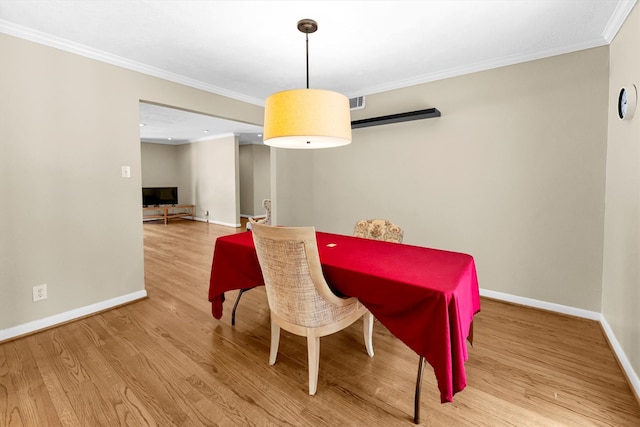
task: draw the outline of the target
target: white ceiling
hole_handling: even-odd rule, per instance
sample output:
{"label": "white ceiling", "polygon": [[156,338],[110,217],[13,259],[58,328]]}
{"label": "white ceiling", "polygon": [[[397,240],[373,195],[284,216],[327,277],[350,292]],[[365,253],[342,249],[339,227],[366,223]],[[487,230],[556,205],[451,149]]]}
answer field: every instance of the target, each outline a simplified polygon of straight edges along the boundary
{"label": "white ceiling", "polygon": [[[306,87],[305,36],[296,29],[297,20],[308,18],[318,21],[319,31],[309,35],[310,87],[338,91],[351,98],[440,79],[603,45],[610,43],[637,0],[449,0],[403,1],[204,1],[114,0],[92,1],[70,0],[0,0],[0,32],[20,37],[258,105],[263,105],[266,97],[276,91]],[[215,121],[205,116],[189,118],[183,113],[146,104],[141,109],[141,136],[149,140],[182,141],[201,139],[206,128],[211,135],[234,133],[256,135],[260,128]]]}

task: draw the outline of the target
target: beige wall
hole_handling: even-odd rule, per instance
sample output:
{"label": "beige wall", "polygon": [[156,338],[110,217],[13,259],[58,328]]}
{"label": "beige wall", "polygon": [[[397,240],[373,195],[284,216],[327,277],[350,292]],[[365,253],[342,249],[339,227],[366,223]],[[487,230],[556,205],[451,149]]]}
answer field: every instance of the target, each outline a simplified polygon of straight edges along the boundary
{"label": "beige wall", "polygon": [[239,167],[238,142],[236,136],[227,136],[178,146],[179,160],[179,167],[185,180],[183,187],[186,191],[185,198],[196,205],[197,217],[203,217],[205,209],[209,211],[208,221],[234,227],[240,226],[239,177],[238,173]]}
{"label": "beige wall", "polygon": [[[180,179],[181,172],[178,163],[178,146],[173,145],[150,143],[141,142],[141,175],[142,187],[170,187],[177,186]],[[179,203],[186,203],[191,201],[182,198],[182,193],[179,188]]]}
{"label": "beige wall", "polygon": [[262,201],[270,198],[270,147],[264,145],[252,144],[248,144],[239,146],[240,156],[240,211],[242,215],[249,217],[263,216],[265,212]]}
{"label": "beige wall", "polygon": [[[141,154],[138,103],[143,100],[249,123],[261,124],[263,108],[134,72],[0,33],[0,51],[3,58],[0,75],[0,197],[11,209],[0,209],[0,332],[6,329],[144,290],[141,197]],[[49,299],[36,303],[31,302],[32,286],[44,283],[49,287]],[[122,164],[131,166],[131,178],[120,178]]]}
{"label": "beige wall", "polygon": [[314,190],[313,157],[315,150],[292,150],[271,148],[271,175],[272,217],[272,223],[276,225],[292,226],[316,224],[316,220],[321,220],[320,216],[331,213],[334,206],[325,206],[322,212],[314,212],[313,200],[315,196]]}
{"label": "beige wall", "polygon": [[254,153],[253,160],[254,179],[253,194],[254,215],[265,215],[265,209],[263,205],[263,200],[271,198],[270,190],[271,184],[270,151],[270,147],[263,145],[258,145],[254,144],[252,147]]}
{"label": "beige wall", "polygon": [[[616,114],[616,105],[619,88],[633,84],[640,88],[640,9],[636,6],[612,43],[610,49],[610,72],[607,116],[609,120],[606,185],[606,202],[602,307],[602,312],[635,372],[640,374],[640,158],[640,111],[637,111],[631,121],[620,121]],[[640,390],[640,382],[636,387]]]}
{"label": "beige wall", "polygon": [[239,162],[240,201],[240,209],[241,215],[252,217],[254,216],[253,185],[254,185],[253,172],[253,151],[250,145],[241,145],[239,148]]}
{"label": "beige wall", "polygon": [[599,312],[601,308],[605,169],[608,105],[608,47],[603,47],[368,96],[365,110],[353,111],[353,120],[437,106],[443,114],[440,118],[353,130],[353,144],[335,149],[293,152],[277,149],[277,223],[283,225],[313,224],[320,230],[351,234],[355,222],[362,218],[383,217],[402,225],[405,231],[405,242],[467,253],[475,256],[481,287],[488,290]]}

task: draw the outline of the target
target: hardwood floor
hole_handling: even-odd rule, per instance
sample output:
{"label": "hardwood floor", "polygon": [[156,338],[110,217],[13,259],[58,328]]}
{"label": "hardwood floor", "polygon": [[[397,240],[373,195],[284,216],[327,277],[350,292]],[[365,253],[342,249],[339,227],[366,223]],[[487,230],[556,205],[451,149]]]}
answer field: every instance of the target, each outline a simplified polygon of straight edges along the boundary
{"label": "hardwood floor", "polygon": [[[375,357],[369,359],[362,338],[362,324],[358,321],[344,331],[322,339],[318,393],[314,396],[307,395],[306,339],[283,332],[277,364],[269,366],[269,314],[264,288],[245,293],[238,310],[236,327],[231,327],[230,314],[237,292],[228,293],[222,320],[212,318],[206,295],[215,237],[243,230],[176,219],[168,224],[144,223],[146,287],[150,298],[0,345],[0,426],[248,426],[379,426],[412,425],[414,386],[418,357],[376,321],[374,328]],[[640,426],[640,407],[614,357],[597,322],[564,316],[483,298],[482,311],[476,316],[474,344],[466,365],[469,385],[448,404],[441,404],[431,368],[426,366],[421,401],[422,426]]]}

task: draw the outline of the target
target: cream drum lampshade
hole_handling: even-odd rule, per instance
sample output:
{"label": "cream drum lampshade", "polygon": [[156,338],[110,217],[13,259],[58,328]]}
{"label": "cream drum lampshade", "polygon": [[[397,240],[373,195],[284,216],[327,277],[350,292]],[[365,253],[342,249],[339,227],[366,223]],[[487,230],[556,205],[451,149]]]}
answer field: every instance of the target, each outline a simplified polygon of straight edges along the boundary
{"label": "cream drum lampshade", "polygon": [[351,126],[349,102],[346,96],[336,92],[317,89],[296,89],[276,93],[267,98],[265,105],[264,128],[264,141],[266,145],[282,148],[303,149],[312,149],[337,147],[349,144],[351,140]]}

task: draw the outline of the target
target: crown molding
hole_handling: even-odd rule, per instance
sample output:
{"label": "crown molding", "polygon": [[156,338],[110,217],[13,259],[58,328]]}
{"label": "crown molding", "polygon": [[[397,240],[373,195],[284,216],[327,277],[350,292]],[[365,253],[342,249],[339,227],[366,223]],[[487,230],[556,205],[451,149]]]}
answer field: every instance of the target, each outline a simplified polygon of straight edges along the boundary
{"label": "crown molding", "polygon": [[607,41],[607,45],[611,43],[620,29],[633,8],[638,0],[627,0],[625,1],[619,1],[616,6],[616,8],[605,28],[602,34],[603,38]]}
{"label": "crown molding", "polygon": [[237,100],[264,107],[264,100],[251,97],[180,75],[166,71],[99,50],[40,32],[0,19],[0,32],[16,37],[89,58],[134,71],[205,91]]}
{"label": "crown molding", "polygon": [[393,90],[395,90],[417,85],[446,79],[474,73],[527,62],[575,52],[607,45],[609,43],[602,37],[582,43],[564,47],[560,49],[551,49],[544,51],[539,51],[532,53],[518,54],[494,60],[475,63],[459,67],[452,68],[439,72],[427,74],[412,78],[396,81],[388,84],[371,87],[366,91],[355,94],[344,94],[349,98],[357,96],[366,96]]}

